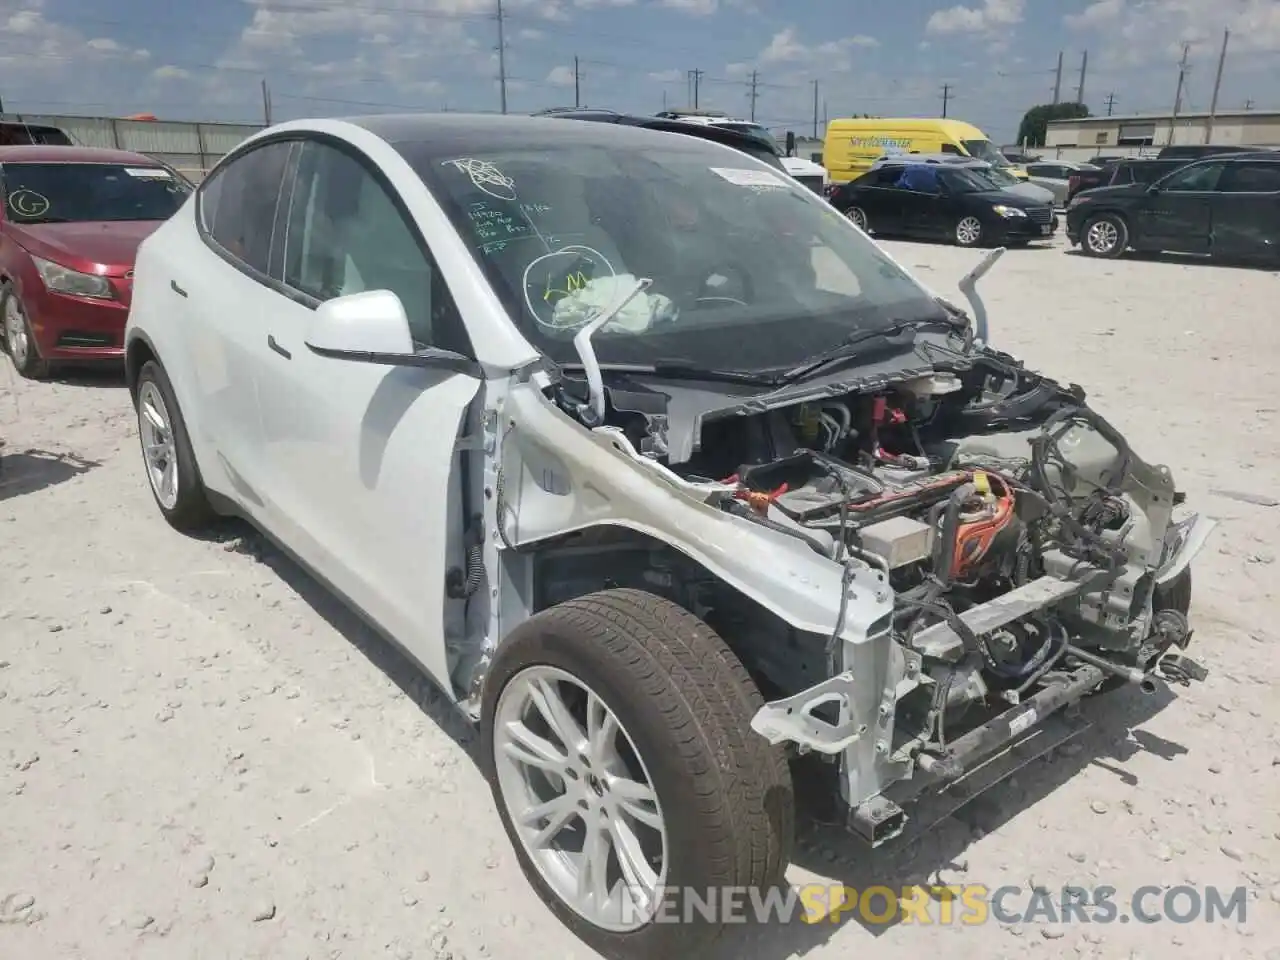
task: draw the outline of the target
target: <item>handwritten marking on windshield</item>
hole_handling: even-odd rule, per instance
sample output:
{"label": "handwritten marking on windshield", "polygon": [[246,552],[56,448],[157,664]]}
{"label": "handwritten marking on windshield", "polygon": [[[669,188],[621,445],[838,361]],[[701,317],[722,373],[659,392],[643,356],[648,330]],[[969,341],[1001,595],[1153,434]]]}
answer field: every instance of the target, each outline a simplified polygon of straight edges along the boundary
{"label": "handwritten marking on windshield", "polygon": [[459,158],[445,161],[443,165],[452,166],[469,177],[473,186],[496,199],[507,200],[517,200],[515,180],[505,174],[492,162],[472,158]]}
{"label": "handwritten marking on windshield", "polygon": [[19,216],[33,218],[45,215],[51,207],[50,201],[44,196],[34,191],[22,188],[9,193],[8,200],[9,205]]}

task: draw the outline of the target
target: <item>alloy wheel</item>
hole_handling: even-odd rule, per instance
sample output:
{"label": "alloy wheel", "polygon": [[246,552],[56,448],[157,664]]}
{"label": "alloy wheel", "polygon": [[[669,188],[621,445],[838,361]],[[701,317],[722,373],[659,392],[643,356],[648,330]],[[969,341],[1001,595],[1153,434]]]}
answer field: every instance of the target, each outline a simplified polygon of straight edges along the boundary
{"label": "alloy wheel", "polygon": [[154,381],[145,379],[139,390],[138,405],[138,419],[140,436],[148,478],[157,500],[165,510],[172,510],[176,506],[179,492],[177,453],[170,415],[161,393]]}
{"label": "alloy wheel", "polygon": [[5,335],[9,353],[14,364],[20,369],[27,363],[30,347],[24,315],[15,295],[11,293],[5,301],[4,320]]}
{"label": "alloy wheel", "polygon": [[847,218],[855,225],[865,232],[866,232],[868,224],[867,218],[865,213],[860,207],[851,207],[846,213]]}
{"label": "alloy wheel", "polygon": [[1112,252],[1119,240],[1119,232],[1114,223],[1108,220],[1097,220],[1089,226],[1086,236],[1086,240],[1091,251],[1100,254],[1106,254]]}
{"label": "alloy wheel", "polygon": [[957,226],[956,231],[957,238],[961,244],[968,246],[976,244],[981,237],[982,225],[977,218],[969,216],[962,219]]}
{"label": "alloy wheel", "polygon": [[668,830],[653,784],[635,743],[605,701],[583,681],[556,667],[535,664],[516,674],[502,690],[494,713],[493,746],[495,770],[502,799],[525,853],[541,877],[562,901],[590,923],[612,932],[637,930],[651,920],[659,905],[668,865]]}

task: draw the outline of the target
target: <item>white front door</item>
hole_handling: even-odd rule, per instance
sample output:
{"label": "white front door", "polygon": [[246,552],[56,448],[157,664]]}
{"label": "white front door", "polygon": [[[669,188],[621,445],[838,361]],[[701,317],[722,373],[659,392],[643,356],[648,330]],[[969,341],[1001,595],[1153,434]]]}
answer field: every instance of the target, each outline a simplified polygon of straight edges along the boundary
{"label": "white front door", "polygon": [[363,290],[390,289],[404,303],[415,345],[469,349],[456,341],[461,325],[451,298],[424,242],[362,157],[322,142],[308,142],[302,149],[286,216],[283,280],[296,299],[280,295],[280,307],[261,334],[258,393],[271,496],[279,511],[271,522],[310,566],[397,640],[447,690],[451,690],[444,638],[446,570],[464,564],[456,440],[481,381],[445,370],[385,366],[322,357],[307,349],[305,338],[313,308],[325,300]]}

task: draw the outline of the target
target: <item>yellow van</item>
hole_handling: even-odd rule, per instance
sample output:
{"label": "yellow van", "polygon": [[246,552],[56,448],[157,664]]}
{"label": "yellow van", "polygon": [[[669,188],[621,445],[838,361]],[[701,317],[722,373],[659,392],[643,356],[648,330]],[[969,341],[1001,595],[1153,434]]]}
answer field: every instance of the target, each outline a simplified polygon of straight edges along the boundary
{"label": "yellow van", "polygon": [[891,119],[834,119],[828,124],[822,161],[834,183],[848,182],[865,173],[876,159],[887,153],[952,153],[974,157],[1003,168],[1020,179],[1027,179],[1026,172],[1013,167],[987,136],[975,126],[958,120],[941,118]]}

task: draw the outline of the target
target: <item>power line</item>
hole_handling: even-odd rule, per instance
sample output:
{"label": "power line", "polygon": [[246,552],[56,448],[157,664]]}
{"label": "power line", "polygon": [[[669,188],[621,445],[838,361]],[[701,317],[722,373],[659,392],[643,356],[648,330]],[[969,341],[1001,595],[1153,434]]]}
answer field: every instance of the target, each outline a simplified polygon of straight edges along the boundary
{"label": "power line", "polygon": [[581,107],[581,97],[580,82],[581,76],[580,72],[579,59],[575,54],[573,71],[574,85],[575,108]]}
{"label": "power line", "polygon": [[1053,95],[1053,104],[1057,105],[1060,101],[1062,78],[1064,54],[1061,50],[1058,55],[1056,71],[1056,76]]}
{"label": "power line", "polygon": [[942,88],[942,117],[947,119],[949,103],[952,98],[952,86],[948,84],[944,84]]}
{"label": "power line", "polygon": [[1076,102],[1082,104],[1084,103],[1085,89],[1085,82],[1088,63],[1088,52],[1086,49],[1082,54],[1079,82],[1077,93]]}
{"label": "power line", "polygon": [[1107,110],[1107,116],[1109,117],[1113,115],[1114,105],[1117,99],[1115,93],[1111,91],[1105,99]]}
{"label": "power line", "polygon": [[1206,128],[1205,140],[1207,144],[1212,142],[1212,136],[1217,110],[1221,85],[1227,54],[1230,31],[1225,29],[1218,63]]}
{"label": "power line", "polygon": [[750,120],[754,122],[756,118],[756,106],[759,94],[758,93],[758,71],[753,69],[751,76],[748,95],[750,104],[749,115]]}
{"label": "power line", "polygon": [[819,106],[819,81],[816,79],[812,81],[813,91],[813,121],[812,136],[814,140],[818,140]]}
{"label": "power line", "polygon": [[698,69],[692,69],[687,72],[689,82],[690,98],[690,106],[696,110],[699,105],[699,96],[700,86],[702,79],[705,75],[705,71]]}

